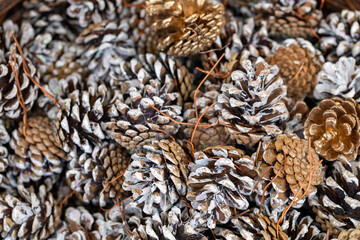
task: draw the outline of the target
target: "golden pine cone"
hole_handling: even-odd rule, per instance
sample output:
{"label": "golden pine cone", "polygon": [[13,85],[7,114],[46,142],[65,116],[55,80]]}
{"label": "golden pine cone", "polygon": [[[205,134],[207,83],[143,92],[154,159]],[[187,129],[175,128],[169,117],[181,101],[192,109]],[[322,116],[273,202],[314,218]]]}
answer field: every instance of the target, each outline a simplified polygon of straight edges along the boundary
{"label": "golden pine cone", "polygon": [[151,29],[159,37],[157,47],[159,51],[165,52],[169,55],[182,56],[186,56],[193,55],[205,50],[210,47],[220,33],[225,24],[224,17],[225,10],[223,4],[219,4],[213,5],[210,0],[146,0],[146,10],[147,14],[151,19]]}
{"label": "golden pine cone", "polygon": [[337,239],[340,240],[359,240],[360,238],[360,227],[356,228],[358,229],[351,229],[347,231],[342,231],[339,235]]}
{"label": "golden pine cone", "polygon": [[[296,198],[300,198],[309,186],[305,197],[315,193],[316,193],[316,186],[323,182],[324,174],[322,170],[322,166],[319,162],[319,158],[313,149],[311,152],[311,169],[310,167],[309,146],[307,141],[301,139],[295,135],[279,135],[276,139],[264,144],[263,162],[260,165],[260,172],[265,172],[269,167],[273,167],[268,176],[264,176],[265,179],[272,179],[274,180],[272,184],[274,190],[271,190],[271,206],[275,209],[281,208],[281,212],[286,203],[290,203],[293,198],[298,194]],[[309,184],[309,173],[312,168],[313,170],[310,185]],[[299,207],[303,202],[299,201]],[[274,175],[278,175],[276,179]]]}
{"label": "golden pine cone", "polygon": [[305,124],[304,136],[307,139],[311,137],[312,144],[318,154],[329,161],[334,161],[338,159],[348,161],[353,161],[357,157],[360,144],[360,105],[356,104],[355,100],[351,98],[347,98],[343,100],[339,98],[323,99],[319,105],[311,110]]}
{"label": "golden pine cone", "polygon": [[314,88],[317,82],[317,74],[321,69],[324,60],[321,54],[308,40],[300,39],[288,39],[284,41],[283,45],[278,46],[275,50],[274,54],[269,55],[266,60],[270,64],[279,66],[280,73],[288,88],[287,91],[287,96],[296,100],[301,100],[308,95],[311,95]]}

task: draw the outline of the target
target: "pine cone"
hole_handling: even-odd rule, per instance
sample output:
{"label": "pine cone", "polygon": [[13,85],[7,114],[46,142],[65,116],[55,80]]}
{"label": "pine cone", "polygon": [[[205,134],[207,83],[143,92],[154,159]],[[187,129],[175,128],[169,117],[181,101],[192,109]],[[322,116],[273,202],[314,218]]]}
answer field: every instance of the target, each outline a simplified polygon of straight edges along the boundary
{"label": "pine cone", "polygon": [[142,206],[144,213],[149,214],[153,213],[157,208],[161,208],[162,211],[166,211],[181,198],[185,195],[187,190],[186,185],[186,180],[188,176],[187,164],[190,162],[190,158],[176,142],[171,142],[167,140],[163,140],[147,145],[143,145],[143,153],[136,153],[132,155],[132,161],[125,174],[125,181],[123,185],[124,190],[132,191],[134,201]]}
{"label": "pine cone", "polygon": [[327,61],[336,62],[340,57],[345,56],[351,56],[355,58],[358,65],[360,62],[360,26],[359,28],[360,20],[360,11],[355,11],[344,10],[340,13],[336,12],[334,13],[330,13],[327,18],[322,20],[319,28],[317,31],[318,35],[321,37],[320,41],[320,45],[326,57]]}
{"label": "pine cone", "polygon": [[344,100],[337,98],[333,98],[331,99],[326,99],[321,101],[319,105],[311,110],[308,118],[305,122],[305,127],[304,134],[306,139],[311,137],[312,145],[317,153],[328,161],[334,161],[338,159],[345,161],[353,161],[357,157],[360,144],[360,127],[359,123],[360,113],[360,105],[356,104],[355,100],[348,98]]}
{"label": "pine cone", "polygon": [[323,66],[323,69],[319,73],[317,78],[318,82],[314,90],[314,97],[320,100],[334,97],[347,98],[352,98],[358,103],[360,103],[360,67],[356,67],[356,60],[351,57],[342,57],[334,64],[330,62],[326,62]]}
{"label": "pine cone", "polygon": [[6,147],[0,145],[0,188],[6,188],[8,184],[8,180],[7,179],[6,174],[8,171],[9,162],[8,157],[8,151]]}
{"label": "pine cone", "polygon": [[310,205],[313,206],[313,210],[316,214],[316,221],[321,224],[323,230],[331,229],[330,234],[335,236],[342,231],[360,227],[360,209],[359,200],[360,186],[357,180],[360,176],[360,166],[359,162],[354,162],[349,165],[336,160],[329,172],[329,176],[325,180],[318,188],[318,194],[311,198],[309,200]]}
{"label": "pine cone", "polygon": [[[228,134],[224,132],[224,126],[215,125],[218,120],[218,111],[215,111],[215,107],[211,107],[203,116],[201,120],[201,125],[214,125],[210,127],[204,127],[198,126],[195,133],[193,140],[194,145],[196,150],[204,149],[207,147],[221,145],[221,144],[230,145],[231,142]],[[217,84],[212,84],[209,80],[204,83],[204,89],[197,92],[196,103],[197,103],[198,115],[200,117],[210,105],[216,102],[217,98],[220,93],[220,86]],[[193,91],[191,101],[187,102],[184,107],[185,110],[183,116],[184,120],[188,123],[193,124],[193,126],[187,126],[182,127],[182,131],[187,139],[190,139],[192,135],[194,130],[194,126],[197,122],[195,107],[194,102],[194,97],[195,91]]]}
{"label": "pine cone", "polygon": [[351,229],[346,231],[342,231],[337,238],[339,240],[355,240],[360,239],[360,227],[359,227],[355,229]]}
{"label": "pine cone", "polygon": [[195,232],[191,225],[185,223],[182,221],[186,220],[186,216],[180,208],[174,206],[167,212],[156,213],[151,217],[147,217],[143,219],[133,218],[130,219],[131,223],[135,223],[136,227],[133,231],[133,234],[130,238],[130,240],[163,239],[164,240],[180,239],[187,240],[208,240],[205,236],[199,233]]}
{"label": "pine cone", "polygon": [[[276,240],[287,240],[289,239],[286,233],[282,231],[282,229],[279,230],[279,235],[277,235],[276,228],[276,223],[272,219],[265,215],[259,213],[259,209],[253,209],[244,215],[231,219],[231,224],[237,234],[242,237],[237,239],[246,239],[253,240],[257,239]],[[219,228],[215,229],[215,233],[220,234],[223,232],[223,229]]]}
{"label": "pine cone", "polygon": [[34,39],[27,44],[26,47],[31,54],[32,60],[39,71],[43,74],[49,72],[49,68],[53,68],[60,55],[67,50],[66,48],[70,41],[74,40],[79,31],[78,29],[74,28],[69,19],[66,15],[65,11],[68,5],[67,0],[28,0],[23,2],[23,8],[26,10],[23,15],[23,23],[29,24],[33,27],[34,35]]}
{"label": "pine cone", "polygon": [[[22,109],[19,101],[17,97],[19,90],[16,85],[15,80],[11,66],[13,61],[11,55],[11,51],[5,53],[0,50],[0,116],[4,116],[15,119],[19,117],[21,113]],[[24,63],[22,58],[19,54],[15,54],[16,62],[16,66],[15,70],[18,76],[20,84],[20,90],[23,97],[24,103],[27,111],[31,109],[38,96],[38,89],[24,72],[23,65]],[[39,82],[39,73],[29,59],[25,56],[25,61],[29,69],[29,73],[35,80]]]}
{"label": "pine cone", "polygon": [[128,90],[129,94],[119,95],[111,105],[109,111],[110,120],[106,122],[106,128],[109,136],[129,151],[140,150],[143,145],[150,143],[157,139],[167,138],[169,133],[170,135],[178,133],[180,125],[169,119],[168,116],[177,121],[181,122],[181,107],[175,105],[178,95],[177,93],[169,93],[169,86],[161,84],[159,80],[150,80],[149,84],[145,85],[143,90],[139,90],[134,87],[132,87]]}
{"label": "pine cone", "polygon": [[136,55],[134,39],[130,36],[132,29],[130,25],[129,19],[124,19],[120,21],[102,21],[98,23],[90,25],[77,37],[76,42],[79,45],[84,49],[80,54],[80,61],[82,65],[87,67],[92,73],[90,76],[91,79],[100,82],[109,81],[109,72],[113,66],[119,65],[121,58],[126,58]]}
{"label": "pine cone", "polygon": [[60,107],[57,112],[55,123],[55,126],[59,140],[63,146],[64,150],[68,152],[74,149],[75,145],[81,148],[85,153],[91,153],[93,149],[93,145],[100,140],[105,138],[105,135],[102,130],[100,124],[103,117],[107,110],[106,105],[109,100],[110,94],[104,84],[99,86],[90,86],[87,91],[85,90],[79,91],[78,89],[68,94],[67,98],[59,101]]}
{"label": "pine cone", "polygon": [[285,101],[290,114],[289,119],[286,123],[286,127],[285,134],[289,134],[298,133],[299,131],[303,132],[304,127],[304,123],[308,116],[309,112],[309,108],[307,104],[303,101],[299,101],[295,102],[291,99],[286,99]]}
{"label": "pine cone", "polygon": [[322,17],[322,11],[317,9],[317,0],[301,0],[297,1],[289,0],[276,0],[274,1],[266,1],[255,4],[254,8],[256,13],[259,13],[257,18],[265,21],[266,19],[270,36],[282,39],[298,37],[308,38],[312,38],[315,36],[312,30],[318,26]]}
{"label": "pine cone", "polygon": [[27,120],[27,124],[25,130],[26,135],[24,137],[23,129],[24,131],[24,122],[19,123],[19,128],[13,131],[10,146],[15,152],[14,158],[12,162],[13,167],[19,172],[19,177],[18,182],[22,183],[25,182],[29,182],[30,180],[37,181],[43,177],[50,176],[54,174],[60,174],[63,167],[63,161],[67,159],[67,155],[62,149],[59,142],[56,141],[53,128],[50,119],[38,116],[36,117],[32,117]]}
{"label": "pine cone", "polygon": [[56,201],[45,185],[42,185],[35,190],[34,187],[26,188],[19,184],[15,193],[6,193],[0,196],[0,229],[1,237],[5,239],[21,239],[19,240],[32,239],[37,240],[46,239],[54,233],[59,220],[60,215],[59,208]]}
{"label": "pine cone", "polygon": [[311,96],[317,81],[316,75],[320,71],[324,60],[319,50],[316,49],[309,41],[302,39],[286,39],[282,45],[275,47],[274,54],[268,56],[266,60],[270,64],[279,66],[280,73],[287,86],[288,92],[287,96],[296,100],[301,100],[308,95]]}
{"label": "pine cone", "polygon": [[209,228],[215,228],[216,222],[223,223],[227,223],[230,219],[236,209],[243,210],[249,208],[249,203],[246,197],[251,194],[256,182],[257,172],[255,171],[254,162],[251,158],[245,155],[242,151],[231,146],[217,146],[206,148],[205,150],[195,153],[195,162],[189,165],[190,173],[187,183],[188,187],[187,199],[191,202],[192,207],[197,210],[204,212],[207,216],[207,224]]}
{"label": "pine cone", "polygon": [[224,14],[224,7],[221,3],[215,5],[214,6],[210,0],[196,1],[183,0],[179,1],[163,0],[158,1],[154,0],[146,0],[147,13],[151,18],[151,30],[156,33],[158,40],[157,49],[162,52],[166,52],[168,55],[183,56],[187,56],[197,54],[202,51],[207,50],[212,44],[220,33],[221,28],[226,24],[223,18]]}
{"label": "pine cone", "polygon": [[289,114],[288,110],[282,100],[286,94],[286,88],[281,77],[276,77],[279,69],[275,66],[270,66],[265,62],[261,62],[261,59],[258,59],[257,63],[253,64],[248,60],[241,60],[241,70],[236,70],[232,72],[231,77],[233,84],[223,84],[221,88],[221,93],[218,98],[218,103],[215,108],[220,112],[219,124],[225,126],[226,132],[230,135],[231,139],[235,139],[238,144],[247,144],[251,147],[260,141],[267,140],[274,136],[278,135],[282,133],[282,124],[288,120]]}
{"label": "pine cone", "polygon": [[[273,212],[282,212],[293,199],[299,200],[306,191],[306,195],[293,206],[297,208],[301,207],[307,197],[316,194],[316,186],[322,182],[324,177],[324,173],[318,157],[314,150],[311,150],[311,159],[309,155],[309,145],[307,141],[299,139],[296,135],[279,135],[276,139],[263,144],[264,153],[263,154],[263,161],[258,164],[259,172],[267,172],[263,179],[272,180],[272,189],[270,189],[270,204],[273,209]],[[311,182],[308,181],[311,176]],[[308,174],[312,171],[311,175]]]}
{"label": "pine cone", "polygon": [[[98,229],[98,222],[104,222],[104,218],[103,214],[99,213],[92,213],[82,206],[75,207],[69,207],[65,210],[64,219],[56,233],[56,238],[54,239],[60,240],[83,239],[102,240],[101,235]],[[102,238],[105,240],[106,238]]]}
{"label": "pine cone", "polygon": [[[124,177],[116,178],[125,172],[129,163],[130,158],[124,149],[123,149],[117,144],[110,142],[103,142],[102,144],[95,147],[91,154],[84,153],[78,158],[74,158],[70,163],[66,175],[67,180],[70,187],[75,190],[79,199],[86,203],[93,202],[95,206],[99,200],[101,205],[104,206],[112,199],[115,204],[117,199],[125,195],[122,185]],[[103,189],[105,190],[100,196],[100,194]],[[111,182],[110,184],[106,186],[107,182]]]}
{"label": "pine cone", "polygon": [[6,124],[1,118],[0,120],[0,144],[5,144],[9,142],[11,138],[10,139],[10,135],[9,135],[7,130],[6,129]]}

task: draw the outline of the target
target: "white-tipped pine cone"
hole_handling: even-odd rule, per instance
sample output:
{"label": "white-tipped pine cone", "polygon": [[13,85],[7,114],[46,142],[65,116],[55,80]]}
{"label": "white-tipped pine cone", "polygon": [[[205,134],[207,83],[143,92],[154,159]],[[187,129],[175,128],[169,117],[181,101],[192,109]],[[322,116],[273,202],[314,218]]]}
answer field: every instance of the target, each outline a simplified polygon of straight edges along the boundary
{"label": "white-tipped pine cone", "polygon": [[321,100],[334,97],[347,98],[352,98],[358,103],[360,103],[360,67],[356,66],[356,60],[352,57],[341,57],[336,63],[326,62],[323,66],[317,77],[318,82],[314,90],[314,98]]}
{"label": "white-tipped pine cone", "polygon": [[219,124],[224,126],[228,134],[239,144],[247,144],[252,146],[261,141],[267,140],[284,132],[282,128],[283,123],[287,121],[289,117],[289,112],[283,100],[286,95],[286,86],[281,77],[278,76],[279,70],[276,66],[270,66],[259,57],[257,61],[254,65],[250,60],[241,60],[241,70],[234,70],[231,75],[232,84],[222,84],[221,93],[218,98],[218,103],[215,108],[220,112]]}
{"label": "white-tipped pine cone", "polygon": [[189,164],[190,174],[187,182],[188,188],[187,199],[190,201],[193,208],[204,213],[207,220],[208,227],[213,228],[219,223],[223,224],[228,222],[235,213],[235,209],[240,210],[245,210],[250,206],[247,198],[251,193],[256,183],[257,171],[255,170],[254,161],[249,157],[244,155],[243,151],[231,146],[217,146],[206,148],[205,150],[195,153],[195,162]]}
{"label": "white-tipped pine cone", "polygon": [[125,180],[123,186],[124,189],[128,191],[132,191],[134,201],[142,206],[144,213],[149,214],[157,212],[159,208],[163,211],[170,209],[180,198],[185,197],[187,190],[186,182],[188,175],[188,171],[187,166],[190,161],[190,157],[185,152],[177,142],[171,142],[168,140],[161,140],[143,146],[143,153],[136,153],[132,155],[132,161],[125,174]]}

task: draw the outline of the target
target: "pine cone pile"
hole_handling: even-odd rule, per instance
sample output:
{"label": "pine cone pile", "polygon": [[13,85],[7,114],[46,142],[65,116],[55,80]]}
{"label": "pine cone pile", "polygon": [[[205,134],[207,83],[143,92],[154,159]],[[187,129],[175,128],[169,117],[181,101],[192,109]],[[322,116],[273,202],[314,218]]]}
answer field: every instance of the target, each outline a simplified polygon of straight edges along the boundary
{"label": "pine cone pile", "polygon": [[335,0],[26,0],[0,0],[0,238],[8,240],[179,240],[359,240],[360,213],[360,13],[355,2]]}

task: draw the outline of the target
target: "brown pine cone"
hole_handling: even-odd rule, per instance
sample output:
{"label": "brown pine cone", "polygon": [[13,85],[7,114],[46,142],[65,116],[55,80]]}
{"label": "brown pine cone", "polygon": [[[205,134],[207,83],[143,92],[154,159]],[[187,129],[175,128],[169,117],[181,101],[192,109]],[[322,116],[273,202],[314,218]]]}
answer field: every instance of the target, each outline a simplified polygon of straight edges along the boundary
{"label": "brown pine cone", "polygon": [[51,236],[55,232],[60,216],[60,210],[57,203],[49,189],[44,185],[39,186],[41,187],[35,189],[34,187],[27,188],[18,184],[16,192],[10,192],[0,195],[0,234],[3,239],[18,239],[23,240],[28,239],[39,240],[46,239]]}
{"label": "brown pine cone", "polygon": [[[118,178],[108,185],[106,187],[106,184],[125,172],[130,161],[130,157],[125,149],[121,148],[118,144],[111,142],[103,142],[102,144],[95,147],[91,154],[84,153],[78,158],[71,159],[66,175],[68,184],[72,189],[76,190],[76,194],[78,198],[87,203],[91,202],[96,205],[99,201],[101,206],[105,206],[112,199],[114,204],[118,198],[123,197],[125,192],[122,188],[124,177]],[[101,191],[105,188],[104,192],[100,195]]]}
{"label": "brown pine cone", "polygon": [[310,111],[308,118],[305,122],[305,126],[304,135],[307,140],[311,137],[312,145],[317,153],[328,161],[334,161],[339,159],[345,161],[353,161],[356,159],[360,145],[360,105],[357,105],[354,99],[350,98],[343,100],[339,98],[323,99],[319,105]]}
{"label": "brown pine cone", "polygon": [[287,96],[296,100],[301,100],[307,96],[311,96],[314,88],[317,82],[317,73],[321,70],[324,59],[319,50],[318,50],[308,41],[300,38],[298,39],[286,39],[283,44],[275,47],[274,54],[268,56],[266,59],[269,64],[276,65],[278,66],[282,77],[287,86]]}
{"label": "brown pine cone", "polygon": [[26,135],[24,136],[23,130],[24,125],[23,121],[19,124],[19,128],[13,131],[10,146],[15,152],[14,158],[12,162],[13,167],[19,172],[18,183],[29,182],[30,180],[37,181],[43,177],[61,173],[63,166],[63,161],[67,159],[67,155],[63,150],[60,144],[56,139],[54,133],[54,129],[49,118],[37,116],[38,117],[30,117],[27,121],[27,125],[25,129]]}
{"label": "brown pine cone", "polygon": [[155,32],[158,39],[157,49],[162,52],[166,52],[168,55],[183,56],[187,56],[197,54],[202,51],[207,50],[212,44],[220,33],[221,28],[223,28],[225,24],[223,17],[225,12],[223,4],[219,4],[213,5],[210,0],[197,0],[193,1],[185,0],[176,1],[168,0],[146,0],[146,11],[151,19],[151,30]]}
{"label": "brown pine cone", "polygon": [[187,182],[188,188],[188,192],[186,198],[190,201],[193,208],[204,213],[207,220],[207,226],[214,229],[217,223],[227,223],[234,214],[236,210],[244,210],[249,207],[249,203],[247,197],[251,194],[256,183],[255,178],[259,175],[255,169],[254,162],[250,157],[245,155],[243,151],[231,146],[218,146],[206,148],[205,150],[195,153],[195,162],[189,164],[190,174]]}
{"label": "brown pine cone", "polygon": [[170,209],[172,205],[176,203],[180,198],[185,197],[187,191],[186,182],[188,175],[188,163],[190,162],[190,158],[181,147],[180,145],[175,142],[171,142],[168,140],[162,140],[158,141],[155,141],[150,144],[143,146],[143,153],[136,153],[132,155],[132,160],[125,174],[125,180],[123,186],[124,189],[132,192],[133,200],[143,208],[144,213],[149,214],[155,213],[159,208],[163,211]]}
{"label": "brown pine cone", "polygon": [[241,67],[237,70],[233,71],[231,75],[232,84],[223,83],[221,87],[221,93],[218,98],[218,103],[216,107],[220,114],[219,124],[224,126],[231,139],[235,139],[238,144],[247,144],[252,146],[261,141],[268,140],[272,137],[279,135],[283,132],[283,124],[289,119],[289,112],[283,100],[286,94],[286,88],[281,77],[278,77],[278,68],[275,66],[270,66],[259,58],[254,65],[250,60],[241,60]]}
{"label": "brown pine cone", "polygon": [[[179,93],[169,93],[168,83],[162,84],[158,79],[153,79],[140,90],[134,87],[129,89],[127,94],[119,94],[117,98],[111,104],[109,111],[109,119],[106,123],[106,128],[109,135],[112,138],[123,147],[130,151],[136,151],[141,150],[142,146],[151,143],[156,140],[167,138],[171,135],[176,134],[180,128],[179,124],[173,121],[182,122],[181,113],[181,107],[176,104]],[[167,116],[171,117],[173,120],[170,120]]]}
{"label": "brown pine cone", "polygon": [[[195,147],[195,150],[199,150],[204,149],[207,147],[221,145],[230,145],[231,141],[229,135],[225,131],[224,127],[217,124],[218,118],[218,113],[213,106],[204,114],[201,120],[200,125],[210,125],[205,127],[198,126],[193,139],[193,143]],[[210,105],[216,102],[217,98],[220,93],[220,84],[213,84],[209,81],[205,81],[203,89],[198,91],[196,100],[198,113],[198,117],[200,117]],[[187,125],[182,127],[182,131],[187,139],[190,139],[192,135],[194,130],[194,126],[197,122],[195,107],[194,102],[194,97],[195,91],[193,91],[192,96],[190,101],[185,103],[183,117],[185,122],[193,124],[193,126],[189,126]]]}
{"label": "brown pine cone", "polygon": [[[295,135],[280,135],[274,140],[263,144],[264,153],[263,154],[263,161],[258,164],[259,172],[263,173],[267,171],[268,174],[264,176],[264,179],[269,180],[273,180],[272,185],[272,189],[270,189],[270,204],[274,212],[282,212],[287,205],[295,198],[298,199],[307,191],[303,199],[293,206],[296,207],[301,207],[307,197],[316,194],[316,186],[323,182],[324,174],[322,166],[319,162],[319,158],[313,149],[311,152],[311,161],[309,154],[309,145],[307,141],[300,139]],[[309,180],[311,168],[313,170],[310,185]],[[272,166],[272,170],[268,168]]]}
{"label": "brown pine cone", "polygon": [[317,0],[299,0],[295,1],[291,0],[282,0],[268,1],[269,0],[255,4],[254,8],[256,13],[259,13],[257,17],[260,20],[266,20],[267,22],[270,36],[283,39],[296,37],[311,38],[315,37],[313,29],[317,27],[322,17],[322,10],[316,9],[317,5]]}

